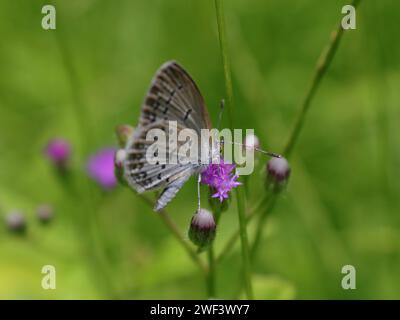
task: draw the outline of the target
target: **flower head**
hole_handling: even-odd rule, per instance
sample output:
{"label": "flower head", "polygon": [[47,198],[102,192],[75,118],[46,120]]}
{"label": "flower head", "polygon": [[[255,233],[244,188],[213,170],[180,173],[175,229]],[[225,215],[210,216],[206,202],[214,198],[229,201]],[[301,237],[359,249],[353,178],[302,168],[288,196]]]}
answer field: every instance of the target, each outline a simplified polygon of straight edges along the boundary
{"label": "flower head", "polygon": [[192,218],[191,223],[189,230],[188,235],[191,241],[201,249],[205,248],[212,243],[215,237],[216,231],[216,225],[213,214],[209,211],[201,208],[195,214]]}
{"label": "flower head", "polygon": [[244,140],[244,142],[245,148],[252,149],[256,148],[260,148],[260,144],[259,139],[256,135],[252,134],[247,134]]}
{"label": "flower head", "polygon": [[46,223],[47,223],[53,218],[54,214],[54,210],[52,206],[48,204],[43,204],[39,206],[38,207],[36,210],[37,217],[41,223],[45,224]]}
{"label": "flower head", "polygon": [[115,149],[110,147],[102,149],[92,156],[90,158],[87,165],[87,171],[90,177],[91,177],[106,190],[112,190],[116,185],[117,181],[114,172],[114,161]]}
{"label": "flower head", "polygon": [[235,164],[225,164],[222,158],[219,164],[210,164],[206,169],[201,172],[201,182],[210,186],[216,192],[211,196],[214,198],[218,198],[221,202],[229,197],[229,191],[235,187],[236,187],[242,183],[237,182],[238,176],[232,172],[235,168]]}
{"label": "flower head", "polygon": [[26,231],[26,220],[24,216],[21,212],[17,211],[12,211],[5,217],[5,221],[7,226],[9,230],[14,232],[23,233]]}
{"label": "flower head", "polygon": [[291,170],[288,162],[285,158],[282,157],[278,158],[273,158],[267,162],[267,186],[271,188],[276,192],[280,192],[286,185],[288,181],[290,174]]}
{"label": "flower head", "polygon": [[71,146],[66,140],[58,138],[57,139],[53,139],[49,141],[44,151],[46,156],[52,161],[55,166],[64,168],[66,165],[71,155]]}
{"label": "flower head", "polygon": [[120,125],[116,127],[115,131],[118,142],[120,147],[123,148],[124,148],[128,140],[133,133],[134,132],[134,128],[128,125]]}

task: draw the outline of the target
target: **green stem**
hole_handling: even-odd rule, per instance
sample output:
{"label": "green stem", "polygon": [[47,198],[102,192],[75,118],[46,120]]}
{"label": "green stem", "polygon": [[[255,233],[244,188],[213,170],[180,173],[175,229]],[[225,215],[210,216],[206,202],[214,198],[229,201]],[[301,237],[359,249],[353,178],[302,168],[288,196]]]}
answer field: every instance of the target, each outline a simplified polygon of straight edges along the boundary
{"label": "green stem", "polygon": [[243,202],[244,200],[243,193],[243,189],[237,188],[236,190],[238,206],[239,228],[242,249],[243,269],[243,279],[246,291],[246,295],[248,299],[253,299],[253,293],[251,281],[251,273],[250,254],[248,240],[247,231],[246,227],[247,227],[245,212],[245,206]]}
{"label": "green stem", "polygon": [[233,94],[231,72],[229,59],[228,52],[228,46],[226,36],[225,26],[225,22],[223,10],[223,0],[215,0],[216,13],[219,38],[219,42],[221,51],[224,73],[225,81],[225,85],[227,100],[225,104],[227,108],[228,115],[228,119],[230,124],[231,129],[233,129],[233,118],[234,120],[233,111],[233,106],[232,102]]}
{"label": "green stem", "polygon": [[[215,0],[216,14],[218,29],[220,46],[224,71],[226,95],[227,99],[227,107],[231,131],[233,129],[233,94],[231,73],[228,52],[228,48],[223,8],[223,0]],[[249,249],[246,225],[245,206],[245,197],[241,188],[236,188],[237,203],[238,211],[239,224],[241,243],[242,251],[243,267],[242,271],[243,281],[245,285],[247,298],[249,299],[253,299],[253,294],[251,282],[251,270]]]}
{"label": "green stem", "polygon": [[[216,263],[218,263],[222,261],[230,252],[233,248],[240,235],[240,229],[237,229],[231,236],[226,243],[221,252],[217,257],[216,259]],[[268,204],[270,197],[265,196],[258,204],[251,209],[250,209],[248,214],[246,217],[246,224],[249,224],[253,219],[255,217],[260,213],[258,212],[263,212],[262,208],[263,208]]]}
{"label": "green stem", "polygon": [[[200,258],[198,254],[191,248],[188,242],[184,240],[184,237],[178,227],[166,211],[167,210],[163,209],[157,214],[166,226],[171,232],[182,246],[189,256],[193,261],[204,273],[208,273],[208,269]],[[154,204],[152,200],[145,196],[135,192],[136,195],[147,204],[153,209]]]}
{"label": "green stem", "polygon": [[[211,298],[215,298],[217,294],[216,291],[216,264],[214,250],[214,243],[213,241],[208,249],[208,264],[209,268],[208,270],[207,281],[208,297]],[[218,229],[218,225],[219,221],[222,211],[220,206],[216,206],[214,214],[215,223]]]}
{"label": "green stem", "polygon": [[[331,38],[329,42],[322,52],[317,62],[311,83],[305,97],[302,102],[299,115],[298,116],[291,134],[285,147],[283,153],[287,158],[289,158],[293,150],[305,121],[305,119],[311,103],[320,84],[322,79],[331,63],[334,56],[336,52],[344,31],[341,25],[341,21],[339,21],[338,25],[335,29],[331,34]],[[355,8],[359,4],[360,0],[353,0],[352,4]]]}
{"label": "green stem", "polygon": [[257,225],[256,233],[251,248],[251,261],[254,261],[261,240],[265,225],[265,222],[268,215],[272,210],[275,204],[276,200],[276,196],[274,194],[271,198],[270,196],[268,203],[259,219],[259,221]]}
{"label": "green stem", "polygon": [[[107,296],[112,297],[117,297],[116,294],[115,280],[112,280],[112,269],[103,249],[103,239],[98,224],[95,206],[93,202],[93,198],[94,190],[88,178],[82,177],[71,186],[75,190],[72,192],[76,195],[75,201],[81,202],[79,208],[80,213],[76,215],[75,224],[76,228],[82,228],[80,231],[83,237],[82,245],[84,246],[85,254],[89,259],[94,271],[98,278],[95,279],[96,284],[102,285]],[[67,39],[62,31],[61,29],[55,33],[55,39],[58,46],[69,84],[73,101],[72,105],[80,138],[80,149],[77,153],[80,161],[82,161],[92,141],[92,131],[90,128],[90,123],[88,113],[84,103],[80,89],[79,80],[73,61],[71,53],[67,44]]]}
{"label": "green stem", "polygon": [[208,256],[209,268],[207,278],[207,284],[208,298],[215,298],[216,296],[216,282],[215,263],[214,252],[214,248],[213,244],[211,244],[208,250]]}
{"label": "green stem", "polygon": [[[330,64],[334,56],[343,32],[340,21],[338,26],[332,33],[331,39],[328,45],[321,53],[316,66],[310,86],[301,105],[300,112],[296,120],[295,125],[289,138],[283,153],[288,159],[292,152],[294,146],[297,141],[299,135],[304,123],[306,115],[309,109],[310,105],[318,87]],[[217,258],[217,262],[221,261],[231,250],[239,237],[239,230],[237,230],[231,237],[220,254]],[[256,214],[257,209],[263,206],[263,201],[261,201],[260,205],[247,216],[247,223],[249,223]],[[352,4],[355,8],[359,4],[360,0],[353,0]],[[268,210],[270,212],[273,208],[273,204]],[[261,226],[259,226],[260,230]]]}

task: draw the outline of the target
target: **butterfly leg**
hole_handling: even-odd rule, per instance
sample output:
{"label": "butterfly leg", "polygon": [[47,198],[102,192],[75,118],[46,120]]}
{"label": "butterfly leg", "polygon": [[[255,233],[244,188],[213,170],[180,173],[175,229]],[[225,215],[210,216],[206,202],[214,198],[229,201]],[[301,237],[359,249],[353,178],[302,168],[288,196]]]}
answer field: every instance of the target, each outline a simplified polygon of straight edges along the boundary
{"label": "butterfly leg", "polygon": [[201,179],[201,175],[199,172],[198,177],[198,187],[197,185],[198,189],[198,209],[199,211],[201,206],[200,195],[200,187]]}

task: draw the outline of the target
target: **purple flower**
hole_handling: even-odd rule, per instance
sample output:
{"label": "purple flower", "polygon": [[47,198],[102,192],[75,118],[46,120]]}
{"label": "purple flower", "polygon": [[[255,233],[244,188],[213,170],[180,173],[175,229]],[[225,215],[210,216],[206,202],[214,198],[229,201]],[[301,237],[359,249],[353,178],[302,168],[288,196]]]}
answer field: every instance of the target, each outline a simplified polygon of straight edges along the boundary
{"label": "purple flower", "polygon": [[57,139],[53,139],[49,141],[45,149],[45,154],[56,166],[61,167],[65,167],[66,164],[70,157],[71,153],[71,146],[66,140],[58,138]]}
{"label": "purple flower", "polygon": [[212,189],[216,191],[212,196],[214,198],[218,198],[222,202],[228,198],[228,194],[230,190],[242,183],[237,182],[238,175],[232,174],[236,164],[225,164],[222,158],[219,164],[210,164],[206,169],[201,172],[201,182],[210,186]]}
{"label": "purple flower", "polygon": [[275,181],[280,182],[287,180],[290,175],[290,167],[288,162],[284,157],[278,158],[275,157],[268,161],[267,165],[267,169],[268,175],[270,175]]}
{"label": "purple flower", "polygon": [[210,245],[213,241],[215,237],[216,233],[216,223],[213,215],[210,211],[200,208],[192,218],[191,223],[188,234],[190,240],[201,249],[206,247]]}
{"label": "purple flower", "polygon": [[288,161],[284,157],[277,158],[275,157],[268,161],[266,169],[267,173],[266,186],[268,189],[272,190],[277,193],[278,193],[284,190],[288,182],[291,171]]}
{"label": "purple flower", "polygon": [[117,182],[114,172],[114,157],[116,150],[111,147],[107,148],[104,148],[100,150],[89,159],[87,166],[87,171],[90,176],[106,190],[111,190],[116,186]]}

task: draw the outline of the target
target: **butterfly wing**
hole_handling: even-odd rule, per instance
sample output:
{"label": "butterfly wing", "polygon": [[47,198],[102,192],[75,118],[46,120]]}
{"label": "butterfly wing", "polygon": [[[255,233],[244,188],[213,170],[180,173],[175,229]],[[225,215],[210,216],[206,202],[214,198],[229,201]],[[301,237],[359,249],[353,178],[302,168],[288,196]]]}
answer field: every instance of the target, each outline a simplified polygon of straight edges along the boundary
{"label": "butterfly wing", "polygon": [[[211,122],[203,99],[196,84],[185,70],[173,61],[163,64],[154,77],[142,107],[139,125],[126,147],[127,157],[124,163],[125,177],[130,186],[140,193],[146,191],[164,188],[156,204],[155,209],[157,211],[163,208],[175,195],[192,174],[199,172],[201,165],[190,164],[150,164],[146,158],[147,150],[154,141],[146,141],[147,132],[152,129],[159,129],[164,131],[169,142],[168,121],[177,121],[178,132],[185,128],[194,129],[200,138],[201,128],[211,128]],[[177,142],[178,148],[183,143]],[[169,151],[166,145],[164,149]]]}

